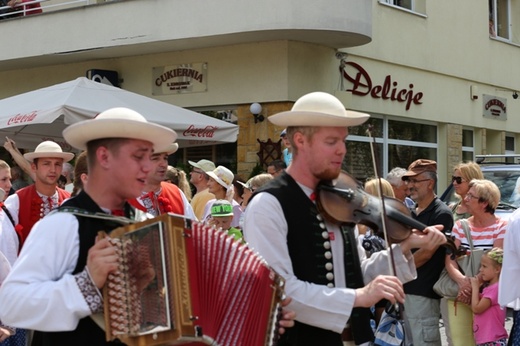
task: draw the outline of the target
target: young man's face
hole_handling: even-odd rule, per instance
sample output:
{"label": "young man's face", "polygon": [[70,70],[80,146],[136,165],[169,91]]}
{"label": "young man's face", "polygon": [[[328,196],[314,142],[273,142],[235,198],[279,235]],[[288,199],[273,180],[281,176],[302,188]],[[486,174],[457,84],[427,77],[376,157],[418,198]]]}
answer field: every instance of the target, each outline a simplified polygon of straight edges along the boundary
{"label": "young man's face", "polygon": [[[141,140],[129,140],[122,144],[116,152],[109,151],[107,155],[106,163],[104,163],[104,167],[115,183],[113,187],[118,197],[128,199],[135,198],[139,196],[142,192],[149,174],[152,170],[154,166],[150,158],[153,151],[152,143]],[[89,184],[94,183],[89,180]]]}
{"label": "young man's face", "polygon": [[56,186],[62,171],[63,159],[59,158],[37,158],[31,165],[35,173],[36,180],[46,185],[52,185]]}
{"label": "young man's face", "polygon": [[305,161],[310,173],[316,181],[325,180],[331,180],[336,179],[339,175],[346,152],[346,145],[345,141],[349,130],[345,127],[320,127],[309,139],[300,133],[295,133],[295,145],[298,145],[298,151]]}

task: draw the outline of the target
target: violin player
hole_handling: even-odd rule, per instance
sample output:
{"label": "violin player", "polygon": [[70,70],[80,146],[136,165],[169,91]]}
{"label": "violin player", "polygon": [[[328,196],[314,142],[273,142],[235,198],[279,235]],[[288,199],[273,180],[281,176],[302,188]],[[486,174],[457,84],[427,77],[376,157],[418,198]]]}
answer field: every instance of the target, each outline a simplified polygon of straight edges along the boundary
{"label": "violin player", "polygon": [[370,115],[346,110],[343,104],[334,96],[321,92],[314,92],[298,98],[291,110],[273,115],[268,118],[274,125],[287,128],[287,136],[293,149],[293,162],[282,175],[258,189],[249,201],[244,224],[244,237],[251,247],[260,253],[273,268],[286,279],[286,293],[293,298],[289,308],[296,312],[295,326],[287,330],[277,345],[316,345],[343,346],[342,333],[350,319],[355,345],[369,344],[374,338],[368,319],[367,309],[382,299],[403,303],[405,298],[402,282],[413,280],[417,276],[411,249],[418,248],[434,249],[447,241],[444,234],[434,227],[427,227],[423,233],[413,232],[401,243],[392,245],[392,252],[395,259],[397,276],[389,275],[388,250],[375,253],[368,260],[364,251],[355,240],[354,224],[334,223],[320,212],[315,201],[315,194],[321,181],[330,181],[340,176],[342,163],[346,153],[345,141],[348,134],[348,127],[360,125],[368,119]]}
{"label": "violin player", "polygon": [[[414,250],[414,259],[417,270],[417,278],[404,285],[406,296],[405,307],[415,343],[422,345],[431,345],[442,346],[439,329],[440,303],[440,297],[433,290],[433,286],[438,279],[443,268],[446,254],[445,249],[435,248]],[[409,188],[411,198],[416,202],[416,206],[411,209],[413,218],[427,225],[435,225],[442,224],[447,232],[450,232],[453,226],[453,215],[449,207],[438,198],[435,193],[435,187],[437,183],[437,165],[436,161],[425,159],[418,159],[410,164],[406,173],[402,176],[402,180]]]}

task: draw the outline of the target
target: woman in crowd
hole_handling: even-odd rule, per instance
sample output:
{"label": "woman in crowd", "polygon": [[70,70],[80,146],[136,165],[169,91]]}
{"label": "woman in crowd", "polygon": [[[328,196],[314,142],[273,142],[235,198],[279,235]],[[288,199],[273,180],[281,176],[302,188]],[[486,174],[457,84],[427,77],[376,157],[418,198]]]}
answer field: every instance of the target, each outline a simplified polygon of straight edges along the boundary
{"label": "woman in crowd", "polygon": [[[472,179],[468,185],[468,191],[464,194],[465,211],[471,215],[468,219],[457,220],[453,228],[452,233],[457,248],[462,248],[466,250],[470,248],[469,241],[465,235],[463,222],[467,222],[474,247],[486,250],[496,247],[503,248],[503,244],[507,222],[493,214],[500,200],[500,192],[497,186],[491,181],[483,179]],[[470,278],[460,271],[456,261],[446,256],[446,268],[451,278],[459,285],[458,305],[448,301],[448,316],[447,320],[451,336],[451,344],[456,346],[474,344],[473,338],[472,315],[469,309],[469,316],[465,309],[469,307],[459,303],[471,304],[471,287]]]}
{"label": "woman in crowd", "polygon": [[74,171],[73,190],[71,194],[71,198],[79,194],[87,182],[88,176],[87,152],[83,151],[83,152],[79,154],[76,158],[75,162]]}
{"label": "woman in crowd", "polygon": [[[472,339],[473,335],[470,329],[472,324],[473,316],[471,309],[468,305],[460,304],[457,307],[457,315],[455,311],[456,300],[442,297],[441,302],[441,312],[445,327],[446,335],[449,345],[461,345]],[[453,214],[454,221],[461,219],[468,219],[471,215],[466,204],[465,197],[469,189],[469,184],[472,179],[484,179],[480,166],[474,162],[470,161],[468,162],[461,162],[454,167],[452,178],[452,182],[455,193],[459,198],[458,201],[449,205]],[[452,324],[455,332],[452,338],[451,328]]]}
{"label": "woman in crowd", "polygon": [[166,172],[165,181],[177,185],[181,191],[185,194],[186,198],[191,202],[192,197],[192,193],[191,188],[187,179],[186,174],[183,170],[169,165]]}
{"label": "woman in crowd", "polygon": [[460,200],[456,203],[450,205],[453,213],[454,221],[465,218],[469,218],[471,215],[468,211],[465,200],[465,196],[469,189],[469,184],[472,179],[484,179],[480,166],[473,161],[460,163],[454,167],[452,182],[456,195],[460,197]]}
{"label": "woman in crowd", "polygon": [[233,184],[234,174],[227,168],[223,166],[218,166],[212,171],[206,172],[210,178],[208,181],[208,188],[210,193],[214,194],[215,198],[208,201],[205,206],[203,220],[205,223],[211,219],[211,207],[215,201],[225,199],[232,203],[233,207],[233,219],[231,225],[233,227],[239,227],[239,223],[242,213],[241,206],[234,199],[234,188]]}

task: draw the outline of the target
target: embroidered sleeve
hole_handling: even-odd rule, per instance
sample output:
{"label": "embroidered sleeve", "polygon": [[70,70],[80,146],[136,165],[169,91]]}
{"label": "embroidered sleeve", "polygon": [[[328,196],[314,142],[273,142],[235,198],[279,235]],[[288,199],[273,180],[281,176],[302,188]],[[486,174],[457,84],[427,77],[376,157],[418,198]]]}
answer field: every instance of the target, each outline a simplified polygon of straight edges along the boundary
{"label": "embroidered sleeve", "polygon": [[86,266],[83,271],[75,275],[75,279],[78,286],[83,295],[85,300],[93,314],[103,311],[103,301],[102,296],[100,292],[93,282]]}

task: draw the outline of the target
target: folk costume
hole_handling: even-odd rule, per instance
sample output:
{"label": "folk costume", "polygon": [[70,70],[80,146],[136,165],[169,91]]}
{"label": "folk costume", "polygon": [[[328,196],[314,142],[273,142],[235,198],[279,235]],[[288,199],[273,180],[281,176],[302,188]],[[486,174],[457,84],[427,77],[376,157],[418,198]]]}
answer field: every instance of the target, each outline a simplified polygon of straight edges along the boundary
{"label": "folk costume", "polygon": [[[20,248],[21,248],[35,223],[60,205],[66,199],[70,197],[70,193],[57,187],[52,196],[46,196],[36,190],[36,183],[28,186],[17,191],[6,199],[5,204],[17,226],[17,232],[20,238]],[[28,152],[23,155],[25,159],[34,164],[34,160],[43,159],[62,159],[63,163],[70,161],[74,158],[74,154],[69,152],[63,152],[60,146],[56,143],[52,141],[44,141],[39,144],[33,152]]]}
{"label": "folk costume", "polygon": [[[340,227],[328,222],[317,211],[314,203],[311,199],[312,190],[298,183],[285,171],[281,176],[263,186],[249,202],[246,211],[244,229],[244,237],[250,246],[261,254],[272,267],[286,279],[286,294],[292,298],[291,309],[296,312],[296,325],[285,332],[279,345],[343,345],[341,334],[352,314],[355,297],[354,289],[346,288],[348,279],[353,274],[345,270],[345,249],[349,246]],[[373,254],[368,260],[363,249],[356,241],[357,252],[349,260],[359,262],[365,283],[369,282],[377,276],[388,272],[388,253],[384,251]],[[401,251],[399,246],[394,245],[394,252],[398,277],[404,282],[413,280],[416,274],[413,258],[406,258]]]}
{"label": "folk costume", "polygon": [[192,208],[184,193],[175,185],[167,182],[161,182],[161,186],[159,190],[155,192],[152,191],[144,193],[139,197],[135,199],[129,200],[129,203],[136,208],[149,214],[154,216],[158,216],[165,213],[173,213],[185,216],[193,220],[197,220]]}
{"label": "folk costume", "polygon": [[64,200],[70,198],[70,193],[60,188],[56,187],[55,195],[48,197],[38,193],[34,184],[33,184],[14,192],[16,193],[8,197],[5,203],[13,218],[16,224],[21,226],[16,228],[20,239],[20,247],[25,242],[34,224],[62,204]]}

